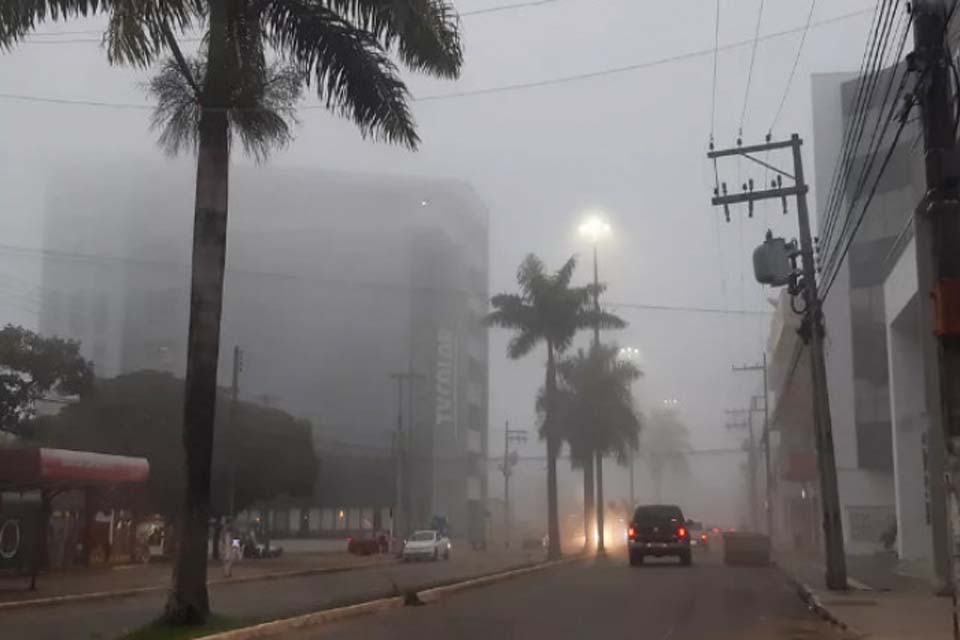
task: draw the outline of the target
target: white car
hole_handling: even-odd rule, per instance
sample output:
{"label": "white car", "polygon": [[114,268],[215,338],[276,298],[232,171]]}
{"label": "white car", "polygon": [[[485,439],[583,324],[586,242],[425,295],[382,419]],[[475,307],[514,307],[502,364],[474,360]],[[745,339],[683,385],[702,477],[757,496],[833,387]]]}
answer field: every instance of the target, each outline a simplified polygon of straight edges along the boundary
{"label": "white car", "polygon": [[419,559],[428,559],[437,560],[441,558],[449,560],[452,546],[450,540],[435,530],[421,530],[413,533],[404,543],[402,554],[403,562]]}

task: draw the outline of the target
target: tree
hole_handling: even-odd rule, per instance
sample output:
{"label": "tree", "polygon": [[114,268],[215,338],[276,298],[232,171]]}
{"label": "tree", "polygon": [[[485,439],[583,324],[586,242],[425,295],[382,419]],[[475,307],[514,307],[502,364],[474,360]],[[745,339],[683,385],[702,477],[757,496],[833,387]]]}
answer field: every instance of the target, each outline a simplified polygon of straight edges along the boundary
{"label": "tree", "polygon": [[[178,515],[186,485],[182,470],[185,456],[181,443],[181,428],[184,381],[164,372],[141,371],[108,379],[97,379],[94,392],[63,408],[58,414],[37,418],[27,426],[26,433],[32,439],[45,446],[147,457],[151,470],[148,488],[150,509],[172,518]],[[238,511],[259,500],[267,500],[281,495],[311,496],[317,475],[317,469],[309,424],[281,410],[241,401],[234,412],[228,411],[229,398],[219,393],[216,429],[227,436],[218,440],[213,473],[219,484],[225,484],[228,464],[235,464],[236,507]],[[217,513],[226,513],[226,490],[215,492],[219,499],[212,505]],[[282,460],[283,464],[264,464],[264,460]]]}
{"label": "tree", "polygon": [[658,503],[663,501],[662,491],[664,472],[670,468],[679,472],[688,472],[687,455],[691,448],[689,430],[679,419],[675,411],[668,410],[657,410],[652,413],[643,436],[640,441],[640,453],[647,462],[654,485],[655,497]]}
{"label": "tree", "polygon": [[21,436],[25,425],[35,416],[37,402],[51,395],[72,396],[90,391],[93,379],[93,365],[80,355],[80,343],[55,337],[45,337],[19,326],[7,325],[0,331],[0,430]]}
{"label": "tree", "polygon": [[544,263],[531,253],[522,262],[516,274],[520,292],[499,294],[490,299],[494,309],[486,318],[486,323],[491,326],[511,329],[516,332],[507,349],[508,356],[514,360],[528,354],[542,341],[545,345],[547,354],[546,375],[542,401],[543,415],[540,431],[541,438],[546,439],[548,464],[547,474],[549,559],[560,558],[556,463],[562,443],[562,435],[555,419],[555,400],[557,385],[556,358],[570,346],[577,331],[599,325],[603,328],[619,328],[625,326],[624,322],[614,315],[593,309],[590,287],[571,287],[570,283],[576,264],[576,258],[572,257],[555,273],[547,273]]}
{"label": "tree", "polygon": [[[416,149],[419,140],[408,105],[409,93],[389,55],[392,51],[409,69],[445,78],[457,78],[462,62],[458,18],[448,0],[121,0],[36,0],[0,4],[0,46],[12,46],[43,22],[106,13],[110,17],[104,37],[109,61],[146,68],[170,55],[148,88],[158,101],[152,124],[160,131],[160,144],[173,153],[192,147],[197,153],[191,296],[183,419],[187,488],[184,505],[184,530],[177,552],[173,584],[163,617],[169,622],[180,624],[203,623],[209,615],[206,552],[227,222],[229,163],[232,139],[238,138],[248,152],[261,159],[290,140],[292,120],[300,88],[314,80],[317,94],[327,108],[354,121],[362,135]],[[177,37],[196,27],[205,28],[199,55],[191,60],[181,50]],[[275,65],[267,62],[270,53],[279,61]]]}
{"label": "tree", "polygon": [[614,345],[593,345],[587,353],[582,348],[574,355],[565,358],[558,363],[559,383],[557,405],[557,421],[564,440],[569,444],[573,465],[584,470],[584,528],[587,547],[590,543],[594,509],[593,462],[596,454],[613,455],[621,465],[629,460],[631,452],[637,449],[641,423],[634,405],[631,384],[643,374],[634,364],[618,358],[619,349]]}

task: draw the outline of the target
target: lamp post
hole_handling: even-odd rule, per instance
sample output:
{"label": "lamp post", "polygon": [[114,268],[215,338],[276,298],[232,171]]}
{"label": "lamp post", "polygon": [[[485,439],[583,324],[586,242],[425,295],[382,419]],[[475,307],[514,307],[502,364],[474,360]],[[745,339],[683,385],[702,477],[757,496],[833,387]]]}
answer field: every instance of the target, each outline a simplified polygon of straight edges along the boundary
{"label": "lamp post", "polygon": [[[597,215],[592,215],[579,226],[579,233],[593,243],[593,269],[594,281],[593,294],[596,317],[594,325],[594,349],[598,349],[600,344],[599,293],[598,264],[598,247],[600,239],[608,235],[611,229],[609,224]],[[605,553],[604,536],[604,508],[602,462],[602,452],[598,450],[595,454],[596,480],[597,547],[597,553]]]}

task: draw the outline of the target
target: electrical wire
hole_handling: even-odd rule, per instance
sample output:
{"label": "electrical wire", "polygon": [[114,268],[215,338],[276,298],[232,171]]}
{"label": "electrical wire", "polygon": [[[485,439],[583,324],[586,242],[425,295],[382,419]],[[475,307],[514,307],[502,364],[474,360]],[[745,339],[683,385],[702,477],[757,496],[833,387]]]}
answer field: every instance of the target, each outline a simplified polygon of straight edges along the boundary
{"label": "electrical wire", "polygon": [[716,0],[715,17],[715,28],[712,87],[710,128],[710,135],[709,142],[712,148],[714,141],[717,87],[718,85],[718,69],[720,10],[720,0]]}
{"label": "electrical wire", "polygon": [[501,5],[462,12],[458,13],[462,17],[495,13],[525,8],[541,6],[558,2],[560,0],[529,0],[527,1]]}
{"label": "electrical wire", "polygon": [[856,152],[859,148],[876,85],[883,63],[897,7],[886,0],[883,6],[878,6],[879,11],[873,30],[874,37],[869,41],[865,51],[864,64],[859,75],[860,81],[851,119],[851,125],[846,131],[839,155],[840,159],[836,165],[823,217],[824,225],[820,231],[821,241],[829,235],[839,213],[851,169],[856,157]]}
{"label": "electrical wire", "polygon": [[[840,187],[840,180],[850,153],[850,146],[856,134],[859,117],[862,113],[863,103],[871,77],[872,71],[880,40],[879,36],[881,27],[885,20],[886,13],[890,6],[888,0],[882,5],[878,2],[872,22],[872,37],[868,37],[858,75],[857,93],[852,108],[853,115],[850,119],[851,124],[844,132],[843,139],[838,154],[838,159],[834,166],[829,192],[824,201],[827,203],[823,213],[822,220],[828,222],[834,213],[833,208],[835,198]],[[824,231],[822,227],[820,231],[822,236]]]}
{"label": "electrical wire", "polygon": [[[847,255],[850,247],[875,195],[881,179],[897,147],[900,136],[907,124],[905,116],[903,117],[894,135],[893,141],[888,149],[869,194],[851,231],[847,236],[842,251],[837,260],[837,265],[842,263],[843,257]],[[820,295],[821,301],[826,299],[840,269],[836,267],[830,274]]]}
{"label": "electrical wire", "polygon": [[[628,65],[528,82],[502,85],[463,91],[417,97],[412,98],[412,102],[431,102],[524,90],[576,82],[635,71],[714,54],[714,48],[710,47]],[[129,103],[94,100],[51,97],[11,93],[0,93],[0,100],[19,101],[33,103],[45,103],[70,106],[82,106],[130,110],[142,110],[153,109],[155,105],[143,103]],[[873,9],[850,12],[812,23],[809,28],[818,28],[865,15]],[[762,42],[801,32],[805,28],[801,26],[761,35],[758,40]],[[721,45],[717,50],[723,52],[754,44],[754,38]],[[325,105],[303,105],[300,110],[326,110]]]}
{"label": "electrical wire", "polygon": [[760,0],[753,42],[744,95],[738,131],[738,135],[742,137],[743,126],[745,119],[755,60],[757,47],[765,0]]}
{"label": "electrical wire", "polygon": [[[889,103],[889,113],[886,120],[882,125],[883,129],[878,140],[877,135],[880,131],[881,125],[879,118],[867,145],[867,159],[864,163],[847,215],[840,229],[837,243],[842,243],[844,235],[850,224],[849,217],[862,194],[883,138],[892,119],[893,115],[907,82],[908,72],[904,69],[901,82],[896,94],[891,98],[890,91],[896,79],[897,66],[889,67],[890,77],[884,97],[879,109],[881,119],[883,111]],[[834,268],[836,257],[834,238],[840,217],[839,208],[821,235],[821,245],[828,255],[827,270]],[[912,15],[904,31],[895,59],[899,61],[903,53],[912,22]],[[863,133],[862,129],[854,148],[859,148]],[[850,161],[851,167],[847,172],[848,177],[857,156],[853,156]],[[846,192],[846,179],[843,188]],[[838,207],[843,204],[840,198]]]}
{"label": "electrical wire", "polygon": [[795,76],[812,19],[816,5],[817,0],[811,0],[810,6],[805,25],[801,35],[796,54],[784,91],[768,131],[771,136],[773,130],[777,123],[785,105],[791,86]]}

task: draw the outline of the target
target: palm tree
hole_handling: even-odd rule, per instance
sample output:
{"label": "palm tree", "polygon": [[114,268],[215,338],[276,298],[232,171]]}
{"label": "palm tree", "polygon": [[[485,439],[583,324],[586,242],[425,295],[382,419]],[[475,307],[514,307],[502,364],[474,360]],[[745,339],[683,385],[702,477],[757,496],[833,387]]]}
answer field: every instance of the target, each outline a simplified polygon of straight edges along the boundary
{"label": "palm tree", "polygon": [[[389,53],[410,69],[448,78],[458,77],[462,61],[458,19],[448,0],[119,0],[33,0],[0,4],[0,47],[11,47],[42,23],[100,14],[110,15],[104,38],[109,62],[147,68],[162,61],[159,73],[147,87],[158,102],[153,120],[166,151],[196,150],[197,158],[191,296],[184,406],[183,410],[187,484],[173,583],[164,618],[173,623],[202,623],[209,615],[206,556],[213,434],[227,225],[229,161],[234,138],[260,160],[290,140],[294,109],[302,87],[314,81],[318,97],[328,109],[353,120],[364,136],[416,149],[419,140],[408,104],[409,94]],[[183,55],[177,37],[197,28],[206,30],[199,54],[193,59]]]}
{"label": "palm tree", "polygon": [[542,402],[543,416],[540,433],[547,443],[548,470],[547,477],[548,509],[548,558],[555,559],[561,556],[558,519],[556,462],[562,443],[562,436],[555,424],[555,401],[557,385],[556,357],[570,346],[577,331],[599,324],[603,328],[619,328],[625,326],[623,321],[614,315],[593,309],[589,287],[571,287],[570,283],[576,264],[576,258],[572,257],[555,273],[547,273],[544,263],[531,253],[522,262],[516,275],[520,290],[518,294],[505,293],[494,296],[491,301],[494,310],[485,318],[488,325],[516,330],[516,334],[508,345],[507,353],[510,358],[517,359],[529,353],[541,342],[545,343],[547,354],[546,376]]}
{"label": "palm tree", "polygon": [[682,473],[689,470],[687,456],[691,448],[689,430],[679,419],[676,412],[668,410],[656,410],[652,414],[640,443],[640,451],[648,465],[654,486],[655,498],[658,503],[663,501],[662,490],[664,473],[669,468]]}
{"label": "palm tree", "polygon": [[[570,445],[572,463],[584,470],[584,517],[585,545],[589,548],[594,514],[593,462],[596,455],[614,455],[619,463],[623,464],[630,460],[630,453],[637,449],[641,423],[634,404],[631,386],[643,373],[633,364],[618,358],[619,349],[614,345],[593,345],[588,353],[581,349],[575,354],[560,361],[558,368],[560,384],[558,392],[558,422],[565,441]],[[598,491],[597,499],[602,507],[603,496]],[[597,510],[597,528],[602,524]]]}

